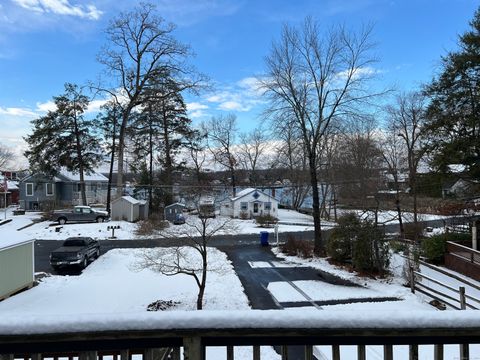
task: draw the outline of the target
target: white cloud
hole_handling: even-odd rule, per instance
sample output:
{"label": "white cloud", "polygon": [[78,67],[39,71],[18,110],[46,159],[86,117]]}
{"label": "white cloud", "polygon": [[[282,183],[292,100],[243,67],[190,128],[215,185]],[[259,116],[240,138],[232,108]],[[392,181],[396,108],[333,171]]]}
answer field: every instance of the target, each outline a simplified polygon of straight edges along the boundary
{"label": "white cloud", "polygon": [[37,116],[37,114],[29,109],[25,108],[18,108],[14,107],[4,108],[0,107],[0,115],[5,115],[17,117],[32,117]]}
{"label": "white cloud", "polygon": [[200,102],[191,102],[186,104],[187,106],[188,111],[194,111],[206,109],[208,108],[208,105],[199,103]]}
{"label": "white cloud", "polygon": [[11,0],[15,3],[25,9],[40,13],[51,13],[59,15],[65,15],[78,17],[91,20],[98,20],[101,16],[104,13],[95,7],[97,6],[91,4],[85,5],[75,5],[70,3],[71,0]]}
{"label": "white cloud", "polygon": [[37,102],[36,105],[36,111],[40,112],[44,112],[53,111],[56,109],[55,103],[51,100],[43,103]]}
{"label": "white cloud", "polygon": [[251,107],[249,106],[244,106],[240,103],[236,101],[226,101],[219,104],[218,108],[222,110],[237,111],[247,111],[251,109]]}
{"label": "white cloud", "polygon": [[218,104],[217,109],[220,110],[247,112],[251,110],[255,107],[263,103],[264,101],[261,97],[261,93],[258,80],[253,77],[246,77],[229,86],[225,86],[219,91],[206,97],[205,101]]}

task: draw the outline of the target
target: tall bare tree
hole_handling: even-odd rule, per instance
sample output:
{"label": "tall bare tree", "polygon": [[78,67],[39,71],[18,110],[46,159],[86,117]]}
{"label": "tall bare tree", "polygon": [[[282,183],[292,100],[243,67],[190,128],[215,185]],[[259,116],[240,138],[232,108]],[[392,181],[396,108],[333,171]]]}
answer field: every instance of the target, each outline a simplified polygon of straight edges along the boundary
{"label": "tall bare tree", "polygon": [[0,169],[4,168],[6,166],[12,161],[14,157],[14,153],[7,147],[1,144],[0,145]]}
{"label": "tall bare tree", "polygon": [[384,136],[380,141],[380,147],[382,151],[382,156],[388,173],[393,179],[395,195],[395,204],[399,221],[399,224],[401,237],[404,237],[405,232],[403,224],[402,213],[400,202],[400,186],[402,173],[407,167],[407,151],[403,140],[398,135],[395,124],[390,123],[385,130]]}
{"label": "tall bare tree", "polygon": [[418,236],[418,220],[417,197],[417,183],[418,169],[420,162],[425,155],[426,149],[423,145],[424,140],[423,131],[426,119],[426,99],[424,95],[418,92],[402,93],[396,97],[395,104],[388,106],[387,109],[389,116],[389,124],[394,132],[403,142],[406,149],[409,183],[410,190],[413,200],[413,209],[414,235],[416,241]]}
{"label": "tall bare tree", "polygon": [[226,168],[230,176],[230,183],[234,197],[236,194],[236,172],[238,165],[238,160],[236,155],[234,152],[234,147],[236,139],[237,127],[236,116],[233,114],[229,114],[225,116],[223,115],[213,117],[204,125],[205,131],[208,135],[208,147],[214,158],[215,162]]}
{"label": "tall bare tree", "polygon": [[319,147],[322,139],[332,124],[350,113],[357,113],[360,105],[366,103],[375,95],[366,86],[366,82],[375,74],[371,67],[375,60],[371,53],[373,45],[371,41],[371,27],[367,27],[356,33],[350,32],[342,27],[335,27],[322,36],[318,24],[313,19],[307,18],[300,29],[285,25],[278,41],[274,43],[271,51],[266,60],[266,74],[260,81],[262,88],[270,101],[269,114],[280,119],[294,119],[293,124],[300,131],[307,155],[312,189],[313,210],[315,237],[315,254],[322,254],[324,246],[321,233],[320,208],[317,167],[319,158]]}
{"label": "tall bare tree", "polygon": [[242,133],[240,136],[240,142],[238,146],[238,156],[241,164],[244,169],[251,172],[250,180],[256,187],[258,180],[257,171],[260,165],[263,156],[268,145],[267,142],[268,138],[264,130],[260,126],[247,133]]}
{"label": "tall bare tree", "polygon": [[[177,41],[173,36],[175,28],[174,24],[167,23],[157,14],[155,5],[147,3],[141,3],[131,11],[122,13],[111,21],[106,31],[109,41],[97,58],[106,68],[107,72],[113,79],[113,83],[110,88],[104,85],[96,87],[113,95],[120,94],[115,98],[122,102],[122,118],[119,129],[117,161],[118,170],[117,183],[117,196],[121,196],[123,191],[123,180],[125,148],[125,139],[130,116],[134,108],[141,105],[149,88],[158,84],[163,78],[162,74],[167,74],[176,79],[178,86],[174,91],[180,92],[186,89],[193,89],[205,79],[201,77],[196,77],[195,72],[186,63],[186,59],[192,55],[189,47]],[[167,96],[172,94],[163,94]]]}
{"label": "tall bare tree", "polygon": [[275,167],[285,169],[282,180],[287,180],[285,196],[289,197],[292,208],[298,210],[302,205],[305,199],[310,192],[311,188],[310,182],[308,178],[308,165],[305,150],[301,136],[296,132],[295,127],[282,123],[278,124],[283,127],[278,128],[280,141],[275,149],[277,155],[275,163]]}

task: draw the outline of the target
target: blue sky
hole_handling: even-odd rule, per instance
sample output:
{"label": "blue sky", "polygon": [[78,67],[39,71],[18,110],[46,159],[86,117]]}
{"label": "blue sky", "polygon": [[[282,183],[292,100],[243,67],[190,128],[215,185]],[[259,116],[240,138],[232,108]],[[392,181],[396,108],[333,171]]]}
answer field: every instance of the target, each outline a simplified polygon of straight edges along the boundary
{"label": "blue sky", "polygon": [[[160,15],[179,26],[174,35],[181,41],[189,44],[197,55],[191,61],[200,71],[210,77],[215,91],[195,97],[187,96],[190,114],[196,122],[222,112],[232,112],[237,115],[241,130],[247,130],[256,126],[261,120],[262,99],[252,89],[252,77],[261,74],[264,68],[263,58],[268,54],[272,41],[278,37],[283,23],[300,24],[307,15],[314,16],[326,30],[331,24],[343,24],[355,30],[368,23],[375,24],[374,38],[377,43],[376,54],[380,61],[376,64],[380,85],[404,90],[413,89],[432,78],[439,64],[440,57],[456,46],[457,36],[466,30],[474,12],[480,3],[472,0],[419,0],[415,1],[359,0],[301,0],[291,1],[257,0],[156,0]],[[84,83],[96,79],[102,68],[96,61],[96,56],[105,40],[103,30],[110,19],[120,11],[133,7],[135,0],[0,0],[0,142],[19,151],[25,146],[20,138],[29,132],[29,120],[44,113],[49,107],[52,96],[62,93],[64,82]]]}

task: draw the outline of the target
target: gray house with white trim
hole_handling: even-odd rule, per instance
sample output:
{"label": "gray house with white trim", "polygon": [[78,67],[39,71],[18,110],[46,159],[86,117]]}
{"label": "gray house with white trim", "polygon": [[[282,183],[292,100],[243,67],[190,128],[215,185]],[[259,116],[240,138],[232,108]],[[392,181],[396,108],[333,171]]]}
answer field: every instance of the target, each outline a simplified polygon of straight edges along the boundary
{"label": "gray house with white trim", "polygon": [[[55,176],[50,176],[40,173],[34,173],[20,180],[19,185],[19,205],[26,210],[45,210],[63,207],[69,207],[81,204],[81,187],[79,174],[77,174],[62,170]],[[105,204],[107,191],[108,179],[103,175],[95,172],[84,175],[85,184],[86,188],[87,204]]]}

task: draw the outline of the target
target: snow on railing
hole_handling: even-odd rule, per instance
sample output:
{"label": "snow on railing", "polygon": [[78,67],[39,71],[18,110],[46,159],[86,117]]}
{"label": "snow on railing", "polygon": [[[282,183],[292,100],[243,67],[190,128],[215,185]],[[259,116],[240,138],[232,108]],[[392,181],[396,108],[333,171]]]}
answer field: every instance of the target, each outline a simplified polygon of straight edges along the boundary
{"label": "snow on railing", "polygon": [[260,360],[259,345],[281,345],[280,352],[284,360],[293,346],[299,346],[305,359],[313,359],[313,345],[327,345],[331,347],[332,359],[340,359],[340,345],[356,345],[359,359],[365,359],[365,345],[383,345],[385,359],[393,359],[393,345],[410,345],[410,358],[418,358],[418,344],[435,344],[435,359],[443,359],[443,344],[459,344],[459,358],[468,359],[469,343],[480,343],[480,311],[420,311],[404,312],[398,311],[352,312],[308,310],[301,312],[295,310],[207,311],[195,311],[146,312],[122,314],[36,315],[26,317],[3,314],[0,318],[0,355],[0,359],[12,359],[14,355],[37,360],[47,357],[58,357],[60,353],[78,357],[82,360],[96,360],[100,354],[120,355],[122,360],[129,358],[132,349],[140,350],[145,360],[157,358],[166,354],[172,359],[179,359],[180,347],[184,347],[184,359],[204,360],[205,348],[211,346],[227,346],[227,360],[233,360],[233,346],[246,345],[253,346],[253,359]]}

